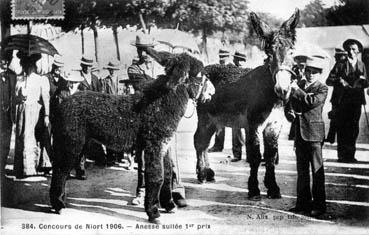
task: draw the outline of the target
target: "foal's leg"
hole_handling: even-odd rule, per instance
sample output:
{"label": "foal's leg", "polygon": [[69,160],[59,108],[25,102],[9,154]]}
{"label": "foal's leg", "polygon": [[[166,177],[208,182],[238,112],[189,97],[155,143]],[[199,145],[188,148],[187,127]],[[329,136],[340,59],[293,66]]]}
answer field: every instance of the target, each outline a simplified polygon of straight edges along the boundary
{"label": "foal's leg", "polygon": [[160,195],[160,204],[163,209],[164,207],[167,212],[171,212],[175,207],[174,200],[173,202],[172,195],[172,187],[171,182],[172,184],[173,165],[172,160],[170,154],[171,150],[168,150],[164,155],[164,182],[161,188]]}
{"label": "foal's leg", "polygon": [[267,198],[281,198],[280,189],[276,183],[275,174],[275,165],[278,159],[278,140],[279,136],[282,126],[281,122],[277,121],[269,122],[263,132],[264,148],[264,157],[265,161],[266,171],[264,179],[264,184],[267,189]]}
{"label": "foal's leg", "polygon": [[248,131],[246,127],[246,148],[247,162],[249,162],[250,166],[250,175],[248,181],[248,191],[249,189],[248,198],[251,200],[261,200],[260,193],[260,191],[258,187],[258,169],[261,161],[260,144],[257,128],[250,128]]}
{"label": "foal's leg", "polygon": [[[159,193],[163,183],[164,179],[164,167],[163,156],[160,152],[160,150],[156,151],[151,149],[145,149],[145,154],[144,158],[145,164],[145,184],[146,189],[145,198],[145,204],[144,202],[146,212],[149,217],[149,222],[157,222],[156,219],[160,217],[160,213],[158,209],[159,205]],[[151,145],[154,146],[161,146],[159,145]]]}
{"label": "foal's leg", "polygon": [[216,126],[212,124],[206,123],[203,120],[202,122],[199,116],[199,120],[197,129],[194,135],[194,145],[196,150],[197,160],[196,170],[198,181],[202,184],[206,178],[207,181],[214,181],[214,172],[210,167],[208,159],[208,154],[207,150],[212,136],[215,132],[216,130]]}

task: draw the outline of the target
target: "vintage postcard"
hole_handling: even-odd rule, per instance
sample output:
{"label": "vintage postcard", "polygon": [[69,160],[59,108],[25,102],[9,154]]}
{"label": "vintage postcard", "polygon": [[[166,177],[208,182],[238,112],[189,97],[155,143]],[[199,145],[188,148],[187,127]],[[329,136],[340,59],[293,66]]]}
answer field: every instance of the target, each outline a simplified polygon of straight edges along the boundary
{"label": "vintage postcard", "polygon": [[196,0],[1,0],[1,61],[0,80],[1,106],[1,234],[261,234],[369,234],[369,229],[369,52],[369,3],[365,0]]}

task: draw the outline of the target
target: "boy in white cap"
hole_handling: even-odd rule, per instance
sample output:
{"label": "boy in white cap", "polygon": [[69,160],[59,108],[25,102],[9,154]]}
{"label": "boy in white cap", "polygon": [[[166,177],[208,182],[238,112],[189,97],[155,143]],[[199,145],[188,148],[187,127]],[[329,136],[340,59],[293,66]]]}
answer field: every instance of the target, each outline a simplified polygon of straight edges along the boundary
{"label": "boy in white cap", "polygon": [[[328,91],[328,87],[320,81],[324,63],[324,57],[315,56],[317,57],[308,57],[306,60],[305,74],[306,82],[293,82],[291,86],[291,94],[290,98],[293,109],[295,112],[295,146],[297,170],[297,197],[296,206],[290,210],[297,213],[307,213],[315,217],[324,214],[326,210],[326,201],[325,186],[324,171],[322,153],[322,147],[325,133],[322,112]],[[310,188],[310,165],[312,170],[312,180],[313,178],[312,191]]]}

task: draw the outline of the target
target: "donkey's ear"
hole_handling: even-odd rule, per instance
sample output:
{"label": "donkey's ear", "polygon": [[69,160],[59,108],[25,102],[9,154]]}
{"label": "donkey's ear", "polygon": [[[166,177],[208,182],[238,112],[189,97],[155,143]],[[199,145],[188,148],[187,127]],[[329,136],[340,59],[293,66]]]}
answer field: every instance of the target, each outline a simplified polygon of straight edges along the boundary
{"label": "donkey's ear", "polygon": [[291,17],[283,23],[280,29],[280,33],[284,35],[286,37],[288,37],[294,40],[295,40],[296,32],[296,30],[295,29],[299,21],[300,13],[298,8],[296,8],[295,11]]}
{"label": "donkey's ear", "polygon": [[269,36],[273,31],[272,30],[267,24],[260,20],[260,18],[253,12],[251,12],[250,15],[251,22],[253,27],[257,34],[260,38],[265,38]]}

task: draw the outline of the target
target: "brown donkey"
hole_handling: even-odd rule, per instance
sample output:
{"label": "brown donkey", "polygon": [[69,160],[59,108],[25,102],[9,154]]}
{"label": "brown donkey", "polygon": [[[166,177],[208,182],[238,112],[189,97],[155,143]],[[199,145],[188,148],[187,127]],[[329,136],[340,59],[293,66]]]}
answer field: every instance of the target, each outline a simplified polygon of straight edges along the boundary
{"label": "brown donkey", "polygon": [[245,74],[241,75],[237,81],[229,82],[217,87],[211,101],[197,106],[198,120],[198,126],[194,137],[194,141],[197,157],[197,178],[201,182],[214,180],[214,173],[210,167],[207,154],[207,150],[211,137],[218,128],[225,127],[244,128],[246,133],[246,147],[247,161],[250,165],[250,176],[248,182],[249,200],[261,200],[258,185],[257,174],[261,159],[259,133],[263,133],[264,147],[264,156],[266,163],[266,171],[264,181],[269,198],[281,198],[280,191],[275,179],[275,165],[278,155],[278,137],[282,127],[281,122],[283,118],[283,104],[288,100],[290,93],[290,85],[294,75],[292,71],[292,51],[296,36],[295,28],[299,18],[299,12],[297,8],[295,13],[286,21],[282,25],[279,30],[274,31],[254,13],[250,15],[252,24],[256,32],[263,42],[264,50],[268,57],[264,64]]}

